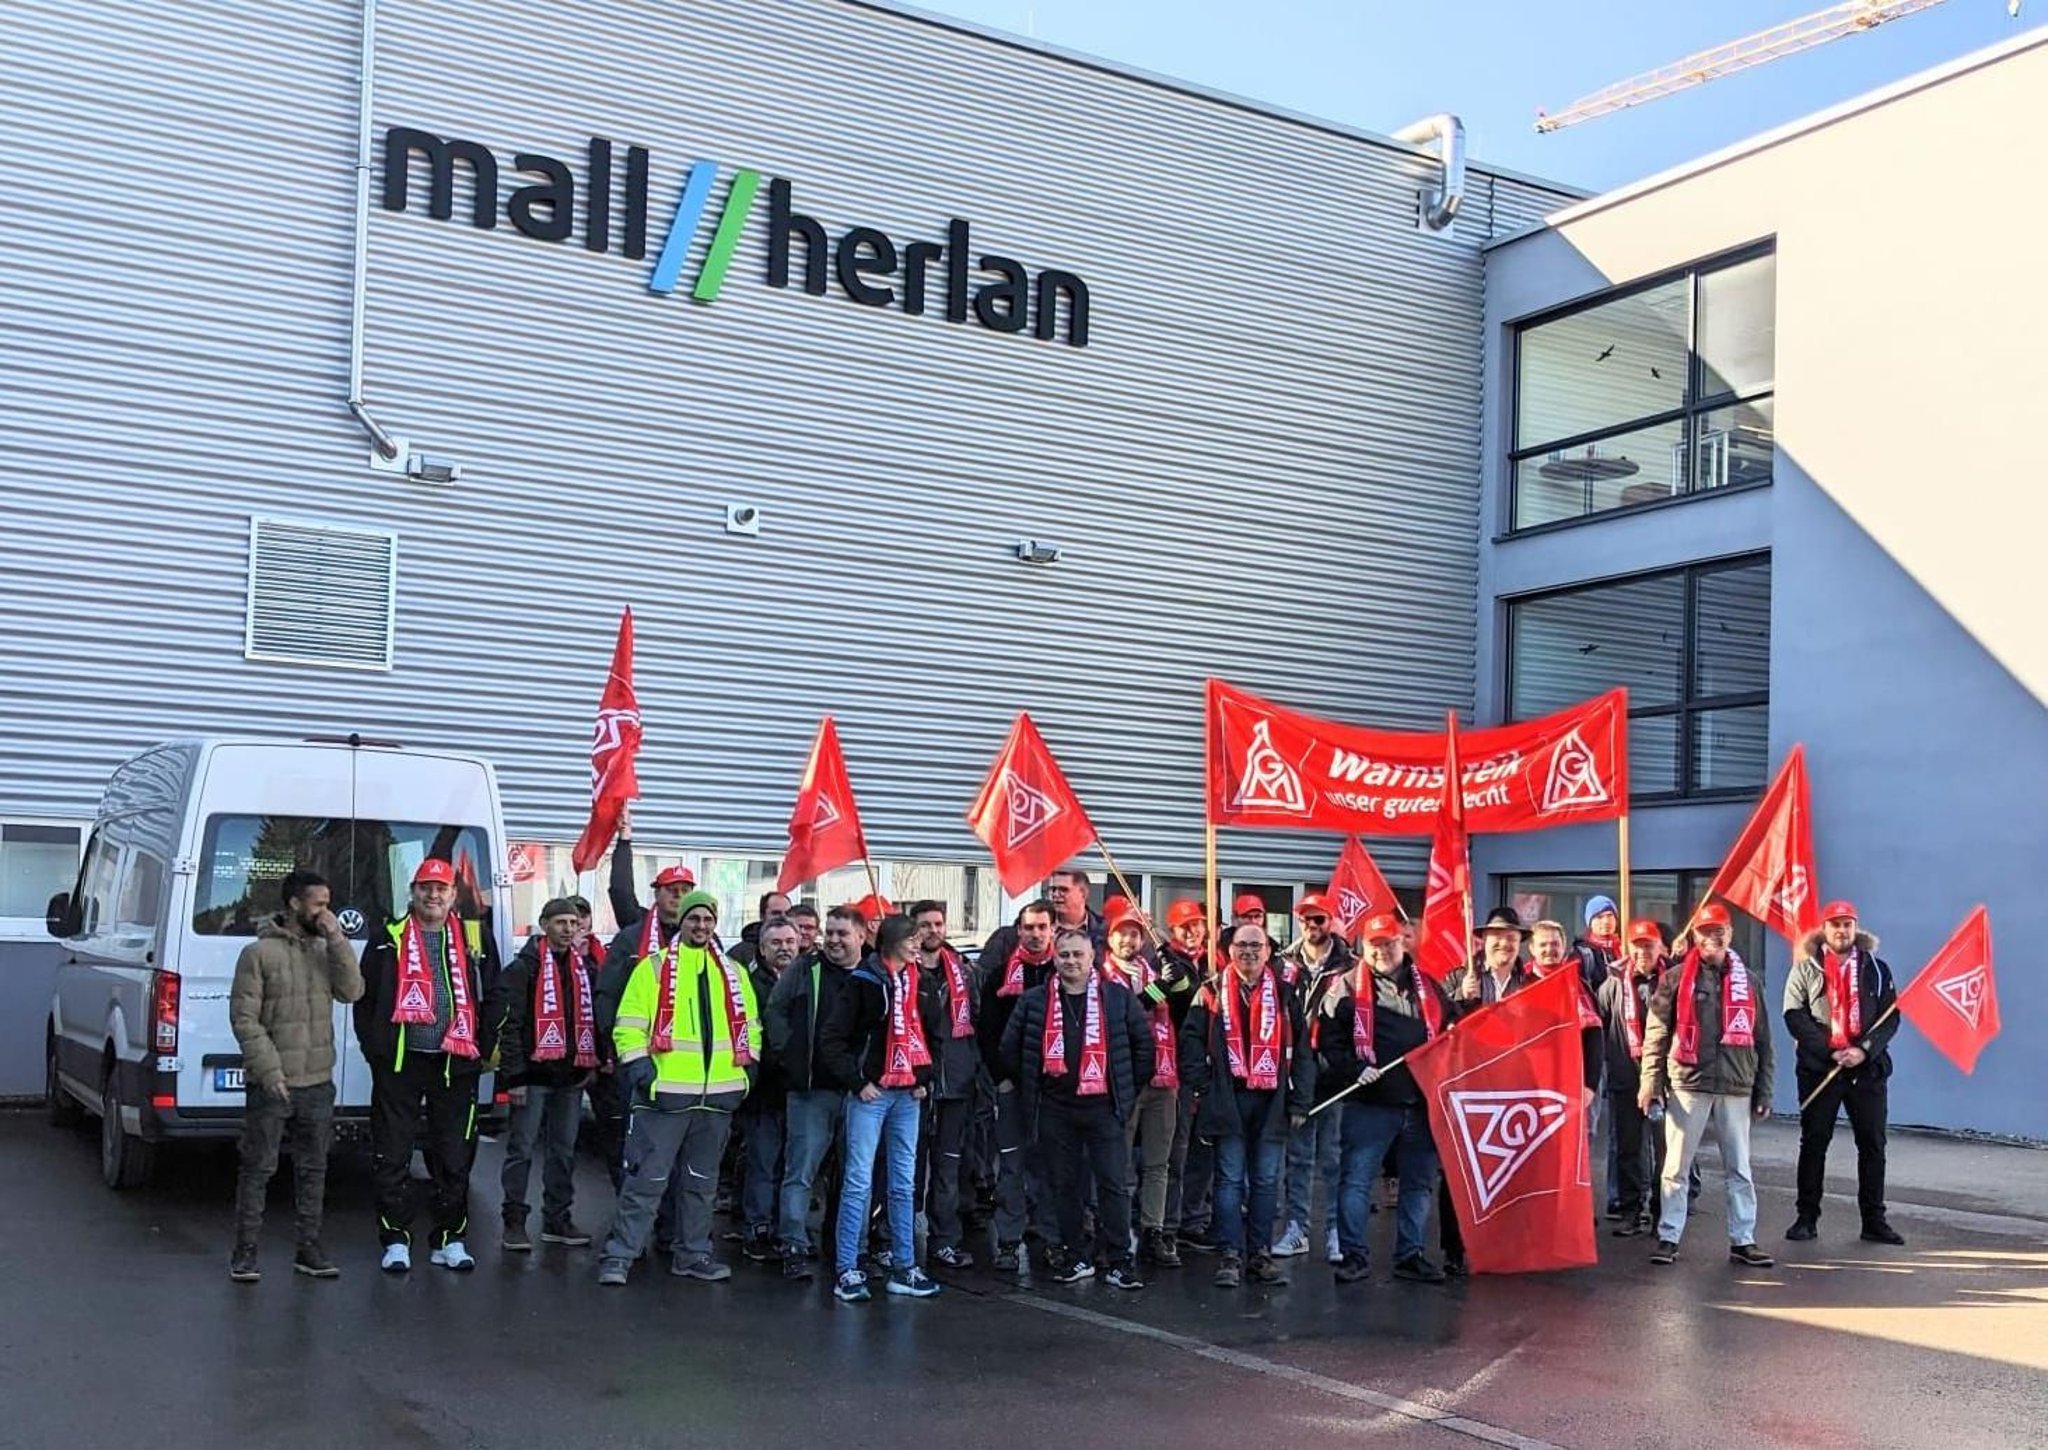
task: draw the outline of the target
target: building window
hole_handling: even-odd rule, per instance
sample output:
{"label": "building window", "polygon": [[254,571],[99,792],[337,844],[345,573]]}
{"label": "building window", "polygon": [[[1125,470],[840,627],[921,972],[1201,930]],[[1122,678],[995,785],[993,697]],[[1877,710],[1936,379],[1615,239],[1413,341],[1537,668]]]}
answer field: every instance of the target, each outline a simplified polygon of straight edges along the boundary
{"label": "building window", "polygon": [[1768,251],[1729,259],[1575,306],[1570,310],[1516,328],[1516,399],[1513,432],[1511,529],[1520,530],[1662,499],[1771,480],[1773,459],[1775,254]]}
{"label": "building window", "polygon": [[1771,578],[1767,555],[1709,564],[1513,600],[1508,603],[1510,719],[1538,717],[1620,685],[1629,690],[1631,795],[1636,801],[1746,794],[1761,788],[1767,775]]}
{"label": "building window", "polygon": [[[1612,874],[1571,874],[1513,875],[1498,878],[1500,901],[1514,908],[1525,924],[1547,919],[1559,921],[1577,938],[1584,934],[1584,908],[1595,894],[1619,900],[1619,880]],[[1710,869],[1680,872],[1632,872],[1630,909],[1634,918],[1658,921],[1667,944],[1698,905],[1715,872]],[[1763,964],[1764,934],[1762,926],[1744,914],[1732,913],[1731,945],[1746,963],[1760,970]]]}
{"label": "building window", "polygon": [[0,821],[0,939],[47,940],[46,915],[51,897],[72,891],[78,882],[81,845],[85,832],[80,826],[36,821]]}

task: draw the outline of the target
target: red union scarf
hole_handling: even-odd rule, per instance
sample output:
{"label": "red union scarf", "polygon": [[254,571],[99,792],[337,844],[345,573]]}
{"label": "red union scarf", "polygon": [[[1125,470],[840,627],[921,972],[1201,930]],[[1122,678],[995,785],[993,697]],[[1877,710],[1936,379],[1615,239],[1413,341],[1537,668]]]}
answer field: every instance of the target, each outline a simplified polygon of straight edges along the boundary
{"label": "red union scarf", "polygon": [[[1747,970],[1736,952],[1729,950],[1722,977],[1722,1047],[1750,1047],[1754,1045],[1754,995]],[[1672,1055],[1677,1062],[1690,1066],[1698,1062],[1698,1015],[1694,997],[1699,967],[1699,948],[1689,949],[1681,965],[1675,1005],[1676,1039]]]}
{"label": "red union scarf", "polygon": [[1020,945],[1011,954],[1006,964],[1003,981],[997,992],[998,997],[1020,997],[1025,990],[1027,965],[1034,966],[1044,965],[1052,960],[1052,953],[1049,949],[1041,955],[1029,955]]}
{"label": "red union scarf", "polygon": [[[1357,966],[1358,980],[1353,987],[1353,1046],[1359,1059],[1369,1065],[1377,1066],[1375,1040],[1375,972],[1362,960]],[[1407,986],[1415,1001],[1425,1028],[1426,1040],[1433,1040],[1443,1030],[1442,1007],[1435,994],[1424,981],[1413,959],[1409,958],[1402,964],[1408,978]]]}
{"label": "red union scarf", "polygon": [[[461,920],[451,913],[444,925],[451,1011],[442,1046],[447,1054],[468,1059],[478,1058],[476,1007],[470,988],[466,938]],[[391,1021],[403,1025],[432,1025],[436,1019],[432,966],[427,960],[424,933],[415,917],[408,914],[400,941],[396,1000]]]}
{"label": "red union scarf", "polygon": [[[1277,1090],[1280,1085],[1280,1063],[1286,1019],[1280,1001],[1277,977],[1270,965],[1262,970],[1258,983],[1253,987],[1249,1011],[1235,1011],[1240,984],[1232,968],[1226,968],[1217,988],[1229,1073],[1255,1092]],[[1244,1019],[1249,1016],[1250,1055],[1246,1050],[1247,1026]]]}
{"label": "red union scarf", "polygon": [[[1080,1074],[1075,1089],[1077,1096],[1100,1095],[1108,1092],[1106,1040],[1103,1025],[1101,976],[1091,973],[1087,981]],[[1060,1078],[1068,1071],[1065,1042],[1063,992],[1058,976],[1047,981],[1048,1001],[1045,1026],[1041,1044],[1042,1076]]]}
{"label": "red union scarf", "polygon": [[[1149,1016],[1155,1047],[1155,1065],[1149,1087],[1175,1089],[1179,1087],[1177,1035],[1169,1010],[1162,993],[1156,1001],[1143,1003]],[[1158,976],[1144,957],[1136,955],[1127,966],[1112,955],[1103,964],[1100,970],[1106,974],[1112,974],[1143,1001]]]}
{"label": "red union scarf", "polygon": [[889,1012],[884,1051],[884,1072],[879,1082],[882,1088],[911,1088],[916,1086],[916,1068],[930,1065],[932,1061],[920,1013],[917,1009],[918,969],[914,963],[893,974],[882,963],[889,1000]]}
{"label": "red union scarf", "polygon": [[[735,1062],[742,1066],[752,1065],[755,1060],[748,1041],[749,1021],[746,1010],[742,977],[739,969],[724,961],[714,945],[706,944],[702,949],[710,967],[716,969],[723,977],[726,1023]],[[678,964],[682,944],[678,941],[662,952],[657,970],[659,980],[657,1008],[650,1042],[651,1052],[662,1053],[674,1051],[674,1026]]]}
{"label": "red union scarf", "polygon": [[660,954],[664,945],[658,908],[650,904],[643,920],[640,943],[633,963]]}
{"label": "red union scarf", "polygon": [[[1630,1058],[1639,1062],[1643,1054],[1642,999],[1638,992],[1636,974],[1632,965],[1624,959],[1618,970],[1624,1029]],[[1644,979],[1653,990],[1657,974],[1654,966],[1651,975]]]}
{"label": "red union scarf", "polygon": [[941,946],[939,953],[939,962],[946,974],[946,988],[950,1011],[950,1036],[955,1039],[970,1037],[975,1034],[972,1020],[969,976],[964,961],[960,955],[949,947]]}
{"label": "red union scarf", "polygon": [[[539,969],[535,975],[533,1004],[534,1046],[528,1057],[534,1061],[558,1061],[569,1054],[569,1029],[550,943],[541,943]],[[573,1066],[583,1070],[597,1066],[596,1042],[588,960],[580,947],[571,947],[568,968],[576,987]]]}
{"label": "red union scarf", "polygon": [[1863,1030],[1863,1017],[1860,988],[1860,954],[1854,948],[1844,957],[1824,948],[1824,974],[1830,1021],[1831,1048],[1838,1051],[1850,1047]]}

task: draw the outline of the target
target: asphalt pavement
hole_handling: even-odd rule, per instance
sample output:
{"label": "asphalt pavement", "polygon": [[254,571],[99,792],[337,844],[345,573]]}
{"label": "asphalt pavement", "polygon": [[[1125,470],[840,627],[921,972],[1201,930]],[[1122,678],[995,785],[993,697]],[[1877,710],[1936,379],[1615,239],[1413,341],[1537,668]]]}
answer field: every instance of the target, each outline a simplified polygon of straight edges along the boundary
{"label": "asphalt pavement", "polygon": [[[1714,1160],[1678,1266],[1652,1268],[1645,1241],[1602,1238],[1597,1269],[1424,1288],[1387,1278],[1389,1215],[1375,1218],[1375,1280],[1340,1289],[1317,1257],[1291,1259],[1288,1288],[1217,1291],[1200,1255],[1132,1295],[1097,1282],[1069,1288],[967,1272],[935,1300],[836,1304],[824,1279],[802,1287],[740,1260],[731,1282],[708,1286],[638,1269],[627,1290],[598,1290],[589,1249],[502,1255],[495,1241],[497,1147],[484,1144],[475,1178],[476,1273],[378,1274],[365,1156],[338,1153],[330,1179],[329,1249],[344,1269],[338,1282],[292,1275],[288,1168],[273,1186],[260,1285],[227,1280],[233,1150],[177,1153],[149,1189],[118,1196],[100,1186],[92,1138],[51,1127],[35,1112],[0,1112],[0,1207],[10,1238],[0,1279],[0,1446],[316,1447],[691,1446],[1058,1446],[1058,1450],[1380,1445],[1969,1447],[2048,1444],[2048,1151],[1895,1134],[1891,1212],[1909,1244],[1892,1250],[1857,1240],[1852,1148],[1843,1127],[1819,1242],[1787,1245],[1794,1131],[1777,1123],[1757,1133],[1763,1245],[1780,1256],[1776,1270],[1729,1265]],[[601,1231],[611,1194],[594,1163],[579,1176],[580,1221]]]}

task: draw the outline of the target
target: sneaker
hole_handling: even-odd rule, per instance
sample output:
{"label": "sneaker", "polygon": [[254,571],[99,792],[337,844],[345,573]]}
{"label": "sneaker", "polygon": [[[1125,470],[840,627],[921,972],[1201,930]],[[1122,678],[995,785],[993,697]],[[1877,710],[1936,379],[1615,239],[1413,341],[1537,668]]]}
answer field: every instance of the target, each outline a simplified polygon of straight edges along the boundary
{"label": "sneaker", "polygon": [[1864,1226],[1860,1236],[1863,1241],[1901,1247],[1905,1242],[1904,1237],[1886,1221],[1881,1220]]}
{"label": "sneaker", "polygon": [[1650,1258],[1651,1263],[1657,1265],[1670,1265],[1676,1262],[1679,1257],[1679,1245],[1673,1241],[1660,1239]]}
{"label": "sneaker", "polygon": [[809,1282],[814,1276],[814,1268],[811,1258],[800,1250],[784,1244],[781,1259],[781,1271],[784,1282]]}
{"label": "sneaker", "polygon": [[383,1272],[397,1274],[408,1273],[411,1267],[409,1246],[402,1242],[385,1245],[380,1265]]}
{"label": "sneaker", "polygon": [[1628,1216],[1616,1224],[1611,1231],[1612,1237],[1625,1238],[1638,1236],[1648,1231],[1649,1226],[1645,1221],[1644,1216]]}
{"label": "sneaker", "polygon": [[1344,1257],[1337,1228],[1333,1226],[1327,1229],[1325,1239],[1325,1258],[1327,1263],[1334,1266],[1343,1263]]}
{"label": "sneaker", "polygon": [[298,1246],[293,1265],[295,1273],[318,1279],[331,1279],[340,1277],[340,1270],[327,1256],[319,1243],[315,1241]]}
{"label": "sneaker", "polygon": [[1635,1220],[1635,1229],[1638,1234],[1646,1234],[1655,1230],[1657,1226],[1656,1216],[1648,1209],[1644,1209]]}
{"label": "sneaker", "polygon": [[1096,1271],[1091,1262],[1084,1258],[1077,1258],[1068,1261],[1057,1267],[1050,1276],[1054,1282],[1062,1284],[1071,1284],[1094,1278]]}
{"label": "sneaker", "polygon": [[231,1254],[229,1276],[232,1281],[238,1283],[254,1283],[260,1281],[260,1270],[258,1266],[258,1250],[256,1244],[236,1244]]}
{"label": "sneaker", "polygon": [[1468,1277],[1470,1272],[1466,1258],[1461,1254],[1447,1256],[1443,1266],[1443,1272],[1446,1277],[1454,1279]]}
{"label": "sneaker", "polygon": [[1772,1268],[1775,1262],[1773,1258],[1759,1249],[1753,1242],[1730,1246],[1729,1257],[1732,1262],[1748,1267],[1759,1268]]}
{"label": "sneaker", "polygon": [[992,1265],[996,1271],[1010,1273],[1019,1272],[1021,1263],[1020,1246],[1014,1243],[999,1244]]}
{"label": "sneaker", "polygon": [[598,1285],[602,1287],[622,1287],[627,1284],[630,1265],[626,1259],[614,1257],[605,1257],[600,1260],[597,1278]]}
{"label": "sneaker", "polygon": [[776,1250],[772,1235],[765,1229],[749,1232],[742,1243],[742,1254],[748,1261],[756,1263],[768,1263],[774,1258]]}
{"label": "sneaker", "polygon": [[1139,1291],[1145,1286],[1131,1267],[1120,1265],[1111,1268],[1104,1277],[1104,1282],[1111,1288],[1127,1291]]}
{"label": "sneaker", "polygon": [[730,1279],[732,1275],[731,1267],[708,1256],[684,1256],[680,1254],[672,1258],[669,1271],[672,1276],[686,1278],[703,1282],[722,1282]]}
{"label": "sneaker", "polygon": [[1214,1286],[1220,1288],[1238,1288],[1242,1282],[1242,1260],[1238,1254],[1225,1250],[1222,1256],[1222,1260],[1213,1278]]}
{"label": "sneaker", "polygon": [[1803,1216],[1796,1219],[1794,1223],[1786,1232],[1784,1236],[1788,1241],[1801,1242],[1817,1239],[1817,1221]]}
{"label": "sneaker", "polygon": [[1155,1232],[1150,1249],[1151,1262],[1161,1268],[1180,1268],[1183,1262],[1179,1253],[1174,1233],[1163,1229]]}
{"label": "sneaker", "polygon": [[571,1221],[563,1221],[552,1226],[544,1225],[541,1237],[541,1242],[575,1248],[588,1247],[592,1242],[592,1236],[579,1228]]}
{"label": "sneaker", "polygon": [[891,1272],[886,1285],[886,1291],[889,1295],[924,1299],[936,1296],[941,1292],[941,1286],[930,1278],[917,1266],[912,1265],[906,1269]]}
{"label": "sneaker", "polygon": [[508,1220],[504,1226],[501,1248],[507,1253],[522,1253],[531,1252],[534,1245],[533,1240],[523,1220],[516,1223]]}
{"label": "sneaker", "polygon": [[856,1267],[838,1275],[833,1289],[834,1297],[843,1302],[860,1303],[870,1301],[871,1295],[865,1276]]}
{"label": "sneaker", "polygon": [[880,1277],[892,1273],[895,1267],[893,1252],[890,1248],[873,1251],[867,1258],[867,1265],[873,1277]]}
{"label": "sneaker", "polygon": [[962,1271],[973,1268],[975,1261],[972,1254],[956,1246],[947,1245],[939,1248],[933,1252],[932,1257],[935,1262],[951,1270]]}
{"label": "sneaker", "polygon": [[1255,1282],[1270,1286],[1286,1286],[1289,1282],[1288,1277],[1274,1261],[1270,1254],[1256,1254],[1251,1257],[1247,1270],[1249,1278]]}
{"label": "sneaker", "polygon": [[1269,1252],[1275,1257],[1291,1257],[1305,1255],[1309,1250],[1309,1241],[1303,1228],[1298,1222],[1289,1222]]}
{"label": "sneaker", "polygon": [[1448,1277],[1444,1269],[1440,1268],[1419,1252],[1398,1261],[1393,1268],[1393,1276],[1397,1279],[1426,1284],[1443,1284]]}
{"label": "sneaker", "polygon": [[476,1263],[461,1239],[451,1239],[430,1254],[430,1262],[436,1266],[459,1272],[467,1272],[475,1269]]}
{"label": "sneaker", "polygon": [[1609,1220],[1623,1220],[1626,1216],[1622,1204],[1617,1200],[1611,1200],[1606,1204],[1605,1217]]}
{"label": "sneaker", "polygon": [[1334,1280],[1340,1284],[1356,1283],[1370,1278],[1369,1258],[1363,1254],[1350,1254],[1342,1257],[1334,1272]]}
{"label": "sneaker", "polygon": [[1205,1254],[1222,1252],[1222,1246],[1211,1226],[1204,1226],[1194,1230],[1178,1233],[1178,1244],[1183,1249]]}

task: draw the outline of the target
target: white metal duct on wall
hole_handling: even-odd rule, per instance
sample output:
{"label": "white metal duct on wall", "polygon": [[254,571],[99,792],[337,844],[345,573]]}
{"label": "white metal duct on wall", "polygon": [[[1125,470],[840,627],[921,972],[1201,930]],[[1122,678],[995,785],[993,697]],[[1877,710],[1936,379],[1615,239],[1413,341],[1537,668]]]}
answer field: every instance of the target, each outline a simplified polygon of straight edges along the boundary
{"label": "white metal duct on wall", "polygon": [[[447,490],[372,471],[343,399],[356,86],[355,7],[330,3],[107,4],[82,28],[68,5],[30,0],[9,19],[20,211],[0,295],[16,385],[0,393],[0,427],[13,443],[11,612],[0,664],[16,690],[0,734],[0,811],[78,812],[114,759],[149,741],[198,729],[366,734],[479,749],[498,761],[515,832],[570,839],[587,811],[589,723],[620,606],[635,606],[646,739],[640,836],[773,855],[818,714],[837,714],[874,848],[884,856],[976,858],[961,816],[1016,709],[1030,707],[1111,844],[1132,868],[1189,869],[1200,861],[1201,678],[1214,672],[1309,710],[1419,729],[1473,700],[1480,388],[1480,243],[1564,197],[1477,169],[1498,215],[1446,238],[1417,230],[1413,196],[1433,165],[1420,155],[880,11],[823,0],[640,8],[629,31],[564,27],[559,5],[384,2],[375,121],[488,145],[582,164],[591,137],[650,149],[653,225],[664,225],[692,161],[759,169],[764,190],[716,304],[650,295],[644,261],[425,214],[373,214],[366,390],[384,425],[466,470]],[[862,224],[907,244],[969,220],[976,249],[1083,276],[1094,301],[1087,347],[1014,335],[764,285],[768,177],[834,236]],[[245,661],[242,651],[246,518],[260,510],[400,534],[397,667],[387,675]],[[1334,840],[1248,835],[1225,848],[1239,874],[1319,875]],[[78,627],[80,534],[97,562],[92,630]],[[724,532],[730,504],[760,510],[758,538]],[[1018,539],[1057,545],[1059,564],[1017,563]]]}
{"label": "white metal duct on wall", "polygon": [[344,529],[260,516],[250,519],[246,655],[253,660],[389,669],[393,662],[397,537],[380,530]]}

